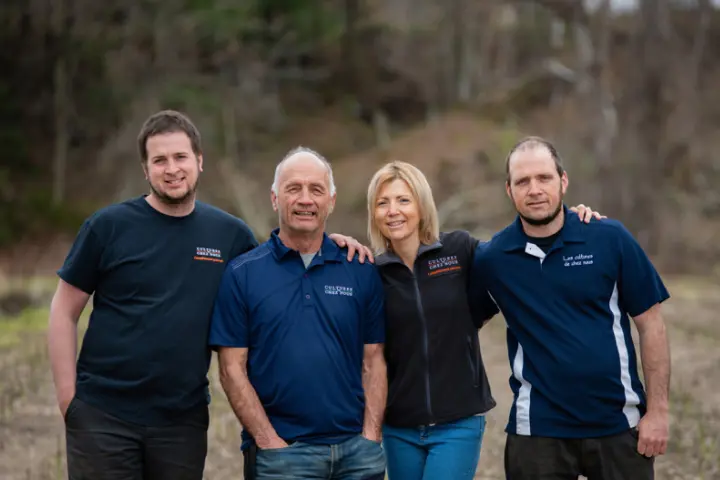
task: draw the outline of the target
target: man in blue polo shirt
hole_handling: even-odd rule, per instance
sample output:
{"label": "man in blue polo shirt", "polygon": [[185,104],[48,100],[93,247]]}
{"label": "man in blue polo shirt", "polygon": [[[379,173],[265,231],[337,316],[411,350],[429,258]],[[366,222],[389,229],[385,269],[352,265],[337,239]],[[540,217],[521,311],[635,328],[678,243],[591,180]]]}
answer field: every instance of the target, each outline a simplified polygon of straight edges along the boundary
{"label": "man in blue polo shirt", "polygon": [[[479,246],[475,257],[473,285],[478,303],[488,297],[480,290],[487,290],[506,320],[508,349],[512,372],[510,383],[514,397],[506,432],[505,466],[507,479],[574,479],[583,474],[591,480],[653,479],[653,457],[665,453],[668,437],[668,393],[670,370],[670,354],[660,304],[670,297],[662,281],[640,246],[620,222],[612,220],[593,221],[586,225],[562,203],[569,182],[556,149],[545,139],[530,137],[514,146],[507,158],[507,192],[519,214],[515,222],[494,236],[490,242]],[[647,394],[639,377],[629,318],[633,319],[638,329]],[[478,305],[486,312],[488,305]]]}
{"label": "man in blue polo shirt", "polygon": [[213,313],[209,343],[218,350],[221,380],[229,401],[243,427],[243,450],[245,458],[245,478],[269,479],[314,478],[353,480],[380,480],[384,478],[385,460],[381,445],[381,427],[387,392],[386,368],[383,355],[384,329],[384,297],[382,283],[373,265],[345,261],[346,253],[324,234],[326,221],[335,203],[335,188],[330,165],[317,153],[302,148],[290,152],[278,165],[271,191],[272,206],[279,214],[279,227],[264,244],[232,261],[224,273]]}

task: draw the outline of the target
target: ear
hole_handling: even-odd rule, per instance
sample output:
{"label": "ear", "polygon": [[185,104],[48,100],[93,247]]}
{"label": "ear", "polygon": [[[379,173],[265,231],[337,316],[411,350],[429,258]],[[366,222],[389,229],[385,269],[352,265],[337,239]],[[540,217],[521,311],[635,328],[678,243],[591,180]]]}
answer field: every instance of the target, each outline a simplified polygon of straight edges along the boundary
{"label": "ear", "polygon": [[273,209],[276,213],[278,211],[277,200],[277,195],[271,190],[271,201]]}
{"label": "ear", "polygon": [[146,180],[149,180],[147,162],[149,161],[147,160],[141,164],[144,176]]}
{"label": "ear", "polygon": [[197,158],[198,158],[198,164],[199,172],[203,172],[203,157],[201,153]]}
{"label": "ear", "polygon": [[563,195],[565,195],[569,184],[569,180],[566,172],[563,172],[561,179],[561,190]]}
{"label": "ear", "polygon": [[337,195],[337,193],[335,193],[335,194],[331,196],[330,204],[329,205],[328,214],[331,214],[333,211],[335,206]]}
{"label": "ear", "polygon": [[512,199],[512,196],[511,189],[509,181],[506,181],[505,185],[506,189],[506,193],[509,198]]}

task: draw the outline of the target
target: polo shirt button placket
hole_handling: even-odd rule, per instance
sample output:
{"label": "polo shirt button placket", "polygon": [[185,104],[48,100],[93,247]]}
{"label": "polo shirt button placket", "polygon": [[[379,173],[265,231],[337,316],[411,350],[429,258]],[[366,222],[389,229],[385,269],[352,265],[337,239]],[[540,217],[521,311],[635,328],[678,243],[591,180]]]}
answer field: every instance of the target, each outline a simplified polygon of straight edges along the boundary
{"label": "polo shirt button placket", "polygon": [[303,274],[302,287],[304,300],[304,304],[307,306],[311,305],[312,303],[311,299],[312,285],[311,281],[309,280],[309,276],[308,272]]}

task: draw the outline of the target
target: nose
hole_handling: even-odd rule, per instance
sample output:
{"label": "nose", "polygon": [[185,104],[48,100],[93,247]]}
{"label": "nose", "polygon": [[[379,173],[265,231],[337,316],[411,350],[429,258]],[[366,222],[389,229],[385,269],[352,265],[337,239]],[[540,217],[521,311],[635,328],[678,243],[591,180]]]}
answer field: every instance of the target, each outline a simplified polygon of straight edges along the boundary
{"label": "nose", "polygon": [[539,195],[543,193],[538,182],[534,179],[531,179],[530,182],[528,191],[528,195],[534,196]]}
{"label": "nose", "polygon": [[170,158],[167,163],[166,166],[166,173],[173,175],[175,174],[180,170],[176,161],[172,158]]}
{"label": "nose", "polygon": [[299,205],[300,204],[306,205],[314,203],[313,202],[309,190],[304,188],[302,191],[301,195],[298,200]]}
{"label": "nose", "polygon": [[388,204],[388,208],[387,215],[389,216],[393,216],[398,214],[399,212],[398,206],[396,202],[392,201],[391,200]]}

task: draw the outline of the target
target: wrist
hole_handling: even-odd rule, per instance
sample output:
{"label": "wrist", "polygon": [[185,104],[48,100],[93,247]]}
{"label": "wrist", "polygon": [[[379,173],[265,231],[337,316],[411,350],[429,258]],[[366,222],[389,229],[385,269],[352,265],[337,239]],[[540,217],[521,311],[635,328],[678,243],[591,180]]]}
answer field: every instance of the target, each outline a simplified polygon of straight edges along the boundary
{"label": "wrist", "polygon": [[382,437],[382,432],[380,428],[363,428],[362,435],[369,439],[379,441]]}
{"label": "wrist", "polygon": [[276,434],[273,435],[269,435],[259,436],[255,438],[255,442],[258,448],[262,449],[271,448],[284,441]]}
{"label": "wrist", "polygon": [[75,394],[75,384],[68,384],[70,385],[61,386],[57,388],[56,394],[59,399],[65,399],[73,397]]}
{"label": "wrist", "polygon": [[661,403],[648,404],[647,413],[651,414],[666,415],[669,413],[669,407],[666,401]]}

